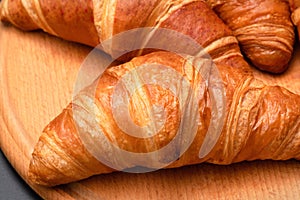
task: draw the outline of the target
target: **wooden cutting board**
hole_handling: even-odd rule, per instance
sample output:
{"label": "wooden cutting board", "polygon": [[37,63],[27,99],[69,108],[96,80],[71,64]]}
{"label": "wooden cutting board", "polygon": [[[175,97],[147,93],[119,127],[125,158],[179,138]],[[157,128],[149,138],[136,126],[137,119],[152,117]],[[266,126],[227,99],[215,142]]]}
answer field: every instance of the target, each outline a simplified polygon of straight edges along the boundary
{"label": "wooden cutting board", "polygon": [[[0,96],[0,142],[1,148],[12,165],[25,181],[30,157],[34,146],[37,141],[44,126],[62,110],[71,99],[74,83],[81,64],[92,48],[64,41],[41,32],[23,32],[9,26],[0,25],[0,85],[1,89]],[[47,199],[163,199],[300,199],[300,162],[293,160],[280,162],[270,161],[245,162],[226,166],[220,166],[208,164],[203,164],[184,167],[177,169],[160,170],[155,172],[143,174],[132,174],[120,172],[92,177],[86,180],[52,188],[47,188],[34,185],[30,185],[40,196]],[[256,76],[272,84],[283,85],[292,91],[300,94],[300,47],[295,54],[289,70],[281,76],[273,76],[256,72]]]}

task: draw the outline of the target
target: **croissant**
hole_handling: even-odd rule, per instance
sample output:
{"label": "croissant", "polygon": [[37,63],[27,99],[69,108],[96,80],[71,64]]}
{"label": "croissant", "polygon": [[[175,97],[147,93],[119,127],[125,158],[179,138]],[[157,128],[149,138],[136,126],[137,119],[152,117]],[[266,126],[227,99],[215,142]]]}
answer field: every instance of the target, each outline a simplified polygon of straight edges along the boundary
{"label": "croissant", "polygon": [[[187,18],[178,18],[176,15],[180,13],[188,4],[197,4],[199,0],[172,0],[126,1],[97,0],[77,1],[63,1],[55,0],[51,1],[17,0],[3,0],[1,4],[1,17],[2,21],[7,21],[24,30],[28,30],[41,29],[49,33],[65,39],[89,45],[93,47],[119,33],[136,28],[145,27],[165,27],[180,31],[180,27],[187,23],[192,25],[189,31],[188,35],[193,33],[204,34],[205,30],[200,31],[191,23],[186,21],[188,19],[194,21],[201,18],[201,15],[188,14]],[[219,1],[207,0],[224,21],[234,32],[242,46],[242,50],[255,66],[263,70],[276,73],[284,71],[287,67],[292,54],[294,39],[294,33],[292,24],[290,20],[290,12],[286,1],[263,0],[257,1],[238,1],[228,0]],[[208,17],[206,22],[214,29],[215,24]],[[178,13],[173,15],[173,19],[169,16],[174,10],[178,10]],[[110,54],[112,49],[103,49]],[[205,45],[208,41],[202,41],[201,45]]]}
{"label": "croissant", "polygon": [[[107,69],[98,81],[79,93],[75,98],[44,130],[34,150],[29,171],[29,179],[35,183],[50,186],[79,180],[96,174],[120,171],[140,172],[143,168],[150,169],[168,168],[205,162],[220,164],[228,164],[246,160],[265,159],[284,160],[293,158],[300,159],[300,141],[299,137],[300,119],[300,97],[279,86],[268,86],[255,79],[252,74],[246,73],[241,69],[222,64],[218,64],[215,72],[204,57],[183,56],[168,52],[154,52],[149,54],[135,58],[127,63]],[[147,75],[155,78],[144,84],[140,81],[146,79]],[[159,108],[151,110],[154,105],[159,105],[164,109],[163,115]],[[122,108],[125,103],[128,113]],[[212,78],[206,79],[206,72]],[[123,87],[120,81],[129,85]],[[130,96],[130,100],[126,100],[125,96]],[[136,69],[140,73],[136,77]],[[163,85],[162,81],[170,85]]]}
{"label": "croissant", "polygon": [[291,15],[288,0],[258,0],[254,1],[224,0],[207,0],[208,3],[232,30],[240,43],[242,51],[251,62],[260,69],[266,71],[277,73],[281,73],[287,68],[293,52],[294,37],[294,28],[290,16]]}
{"label": "croissant", "polygon": [[294,24],[295,25],[296,25],[298,29],[298,35],[300,40],[300,1],[298,0],[289,0],[291,10],[292,14],[292,16],[291,17]]}

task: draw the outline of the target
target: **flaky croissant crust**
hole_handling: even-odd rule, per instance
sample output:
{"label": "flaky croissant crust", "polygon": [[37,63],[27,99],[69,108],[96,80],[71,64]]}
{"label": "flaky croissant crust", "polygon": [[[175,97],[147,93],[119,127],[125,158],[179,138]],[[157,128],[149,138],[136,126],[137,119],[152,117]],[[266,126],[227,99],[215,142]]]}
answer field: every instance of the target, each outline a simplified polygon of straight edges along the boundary
{"label": "flaky croissant crust", "polygon": [[[167,114],[167,119],[163,129],[157,134],[165,137],[153,137],[150,142],[146,140],[141,140],[128,136],[119,128],[114,120],[111,104],[112,94],[120,78],[128,72],[142,65],[158,64],[164,66],[169,66],[188,79],[193,87],[197,85],[201,92],[198,111],[199,121],[196,135],[190,147],[179,159],[166,167],[178,167],[184,165],[206,162],[221,164],[228,164],[245,160],[265,159],[284,160],[292,158],[300,159],[299,137],[300,119],[300,100],[299,96],[291,93],[283,88],[275,86],[268,86],[257,80],[251,75],[239,69],[220,64],[218,68],[224,89],[224,93],[226,97],[226,113],[224,126],[217,143],[212,150],[203,158],[199,158],[199,152],[207,133],[208,126],[210,122],[212,105],[208,91],[209,87],[206,82],[198,78],[196,70],[186,70],[185,59],[178,55],[166,52],[156,52],[144,56],[138,57],[127,63],[111,68],[105,72],[98,82],[94,99],[99,112],[96,116],[100,126],[108,138],[117,138],[114,142],[121,148],[130,151],[143,153],[166,145],[174,136],[180,121],[180,110],[176,100],[161,88],[150,85],[143,87],[144,91],[130,101],[130,113],[136,123],[144,123],[150,117],[142,110],[136,108],[145,106],[144,110],[148,110],[147,106],[153,106],[156,102],[162,104]],[[46,127],[34,151],[29,173],[30,179],[37,183],[47,185],[54,185],[82,179],[100,173],[106,173],[114,171],[100,162],[87,151],[81,140],[72,114],[74,110],[86,117],[88,108],[73,102],[55,119]],[[87,94],[83,92],[77,97],[85,99]],[[103,148],[103,154],[109,153],[107,149]],[[133,162],[127,167],[135,167]],[[144,102],[150,102],[149,105]]]}

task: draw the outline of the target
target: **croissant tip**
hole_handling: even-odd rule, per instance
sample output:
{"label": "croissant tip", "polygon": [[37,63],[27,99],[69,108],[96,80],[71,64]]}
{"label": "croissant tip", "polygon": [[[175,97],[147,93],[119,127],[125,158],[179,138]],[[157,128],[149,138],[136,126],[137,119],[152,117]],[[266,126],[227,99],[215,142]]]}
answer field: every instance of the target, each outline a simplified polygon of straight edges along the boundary
{"label": "croissant tip", "polygon": [[46,181],[48,182],[42,181],[44,180],[38,177],[40,176],[37,176],[34,172],[31,167],[31,163],[28,171],[27,174],[27,179],[30,184],[33,185],[43,186],[50,187],[55,186],[50,183],[51,182]]}
{"label": "croissant tip", "polygon": [[257,66],[258,69],[266,73],[274,74],[275,75],[279,75],[283,73],[288,69],[289,65],[284,65],[282,66],[277,66],[270,68],[270,66],[267,67],[263,66]]}
{"label": "croissant tip", "polygon": [[[280,57],[280,56],[273,58],[275,59],[270,59],[268,58],[272,55],[255,55],[249,56],[248,60],[249,62],[250,63],[258,69],[264,72],[274,74],[281,74],[286,71],[289,67],[289,65],[291,58],[292,53],[286,53],[286,55]],[[280,54],[283,55],[284,53]]]}

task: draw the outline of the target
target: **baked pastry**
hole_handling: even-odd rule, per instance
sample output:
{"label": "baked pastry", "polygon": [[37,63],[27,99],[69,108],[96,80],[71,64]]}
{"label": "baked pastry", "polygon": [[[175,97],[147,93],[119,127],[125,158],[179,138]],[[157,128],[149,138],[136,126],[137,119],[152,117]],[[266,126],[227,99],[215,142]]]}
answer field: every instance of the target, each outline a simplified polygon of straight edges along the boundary
{"label": "baked pastry", "polygon": [[250,1],[228,0],[206,0],[209,4],[225,23],[232,29],[234,34],[237,38],[241,46],[242,51],[251,62],[253,64],[263,71],[267,71],[275,73],[280,73],[285,71],[292,56],[294,41],[294,28],[291,20],[291,16],[289,4],[287,0],[262,0]]}
{"label": "baked pastry", "polygon": [[[199,20],[208,24],[207,28],[213,30],[220,20],[214,21],[209,17],[202,18],[206,13],[201,14],[193,12],[190,8],[196,5],[204,4],[204,0],[170,0],[127,1],[96,0],[78,1],[61,1],[57,0],[47,1],[41,0],[37,1],[29,0],[3,0],[1,3],[1,20],[9,22],[24,30],[30,30],[41,29],[49,33],[65,39],[93,46],[97,46],[98,44],[111,38],[115,35],[135,28],[148,27],[164,27],[181,32],[180,26],[185,26],[186,23],[190,25],[190,31],[183,33],[188,35],[197,33],[204,35],[207,29],[200,31],[194,24],[195,21]],[[293,51],[294,37],[294,32],[292,23],[290,19],[290,11],[287,1],[277,0],[242,1],[230,0],[214,1],[216,0],[206,0],[218,14],[233,31],[234,35],[237,36],[242,48],[242,52],[248,57],[252,64],[262,70],[275,73],[283,72],[287,67]],[[212,41],[202,41],[201,45],[205,45]],[[103,49],[110,54],[111,54],[111,49]],[[186,16],[182,17],[184,12]]]}
{"label": "baked pastry", "polygon": [[[44,130],[34,150],[29,170],[29,179],[35,183],[49,186],[71,182],[86,178],[96,174],[107,173],[118,170],[129,171],[141,167],[153,169],[176,167],[204,162],[219,164],[229,164],[246,160],[266,159],[283,160],[300,158],[300,139],[299,135],[300,97],[279,86],[268,86],[257,80],[250,74],[238,68],[234,68],[225,64],[218,64],[217,69],[220,79],[211,71],[209,75],[215,82],[208,82],[201,73],[201,67],[209,67],[203,58],[184,56],[168,52],[154,52],[134,59],[127,63],[107,69],[94,86],[83,90]],[[141,67],[145,67],[144,71],[154,77],[163,77],[164,81],[175,84],[169,88],[177,88],[177,92],[170,91],[160,85],[144,84],[140,82],[140,76],[128,78],[130,87],[124,89],[118,89],[120,80],[133,73]],[[128,88],[133,88],[137,89],[128,101],[121,98],[131,93]],[[180,97],[172,94],[189,93],[180,106]],[[151,108],[156,105],[161,105],[164,111],[162,115],[160,110],[151,112]],[[183,80],[187,80],[191,92],[184,87]],[[116,90],[120,90],[117,99],[114,103],[114,95]],[[217,95],[213,99],[213,92],[209,89],[217,89]],[[129,114],[122,109],[122,104],[126,104]],[[195,100],[191,94],[199,94],[199,99]],[[183,78],[174,80],[174,73]],[[130,125],[130,120],[140,128]],[[167,150],[159,151],[167,146]],[[168,67],[169,71],[163,69]]]}

